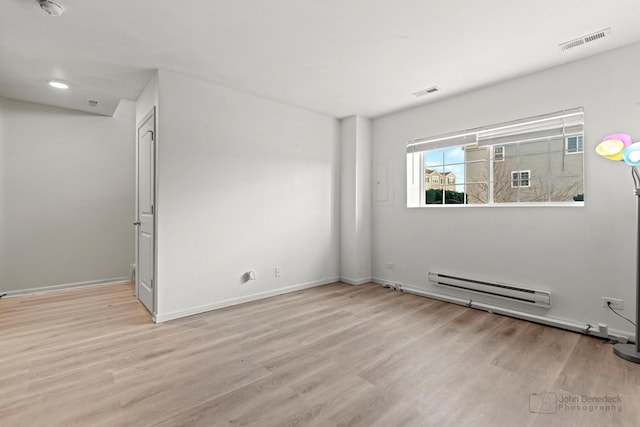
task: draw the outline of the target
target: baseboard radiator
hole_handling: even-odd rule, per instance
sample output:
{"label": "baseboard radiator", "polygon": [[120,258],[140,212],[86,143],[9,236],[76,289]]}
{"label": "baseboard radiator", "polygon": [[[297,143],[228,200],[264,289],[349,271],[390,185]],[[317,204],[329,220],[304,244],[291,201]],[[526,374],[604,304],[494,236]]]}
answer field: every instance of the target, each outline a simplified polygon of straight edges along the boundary
{"label": "baseboard radiator", "polygon": [[491,282],[460,277],[441,273],[429,272],[428,277],[429,282],[436,285],[499,298],[533,305],[540,307],[547,308],[551,308],[551,293],[547,291],[538,290],[519,287],[515,285],[496,282]]}

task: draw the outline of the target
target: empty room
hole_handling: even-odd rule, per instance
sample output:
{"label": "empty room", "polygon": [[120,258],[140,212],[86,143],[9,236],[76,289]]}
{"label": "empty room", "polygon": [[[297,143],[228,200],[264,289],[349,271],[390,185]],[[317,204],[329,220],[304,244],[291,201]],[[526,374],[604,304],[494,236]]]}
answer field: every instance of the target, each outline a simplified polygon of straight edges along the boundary
{"label": "empty room", "polygon": [[637,331],[640,281],[640,3],[634,0],[509,2],[505,0],[474,2],[327,0],[222,1],[114,0],[7,0],[0,17],[0,427],[103,426],[640,426],[640,344]]}

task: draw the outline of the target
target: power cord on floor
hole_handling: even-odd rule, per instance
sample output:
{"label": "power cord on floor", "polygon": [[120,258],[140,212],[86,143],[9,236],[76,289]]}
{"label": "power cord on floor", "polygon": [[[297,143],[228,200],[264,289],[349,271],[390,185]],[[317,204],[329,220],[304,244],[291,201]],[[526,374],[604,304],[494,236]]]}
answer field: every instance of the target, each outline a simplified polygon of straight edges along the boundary
{"label": "power cord on floor", "polygon": [[612,312],[613,312],[620,317],[626,320],[630,323],[635,327],[637,327],[636,323],[618,313],[612,306],[611,308],[611,301],[607,301],[607,305]]}
{"label": "power cord on floor", "polygon": [[2,293],[4,294],[0,294],[0,298],[1,298],[7,295],[6,293]]}

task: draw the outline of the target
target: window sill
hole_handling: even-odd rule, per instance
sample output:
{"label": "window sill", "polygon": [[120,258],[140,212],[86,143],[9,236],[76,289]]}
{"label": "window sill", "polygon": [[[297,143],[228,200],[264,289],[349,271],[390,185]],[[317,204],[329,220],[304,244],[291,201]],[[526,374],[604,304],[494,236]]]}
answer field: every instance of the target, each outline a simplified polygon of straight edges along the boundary
{"label": "window sill", "polygon": [[423,208],[437,208],[435,209],[444,208],[510,208],[550,208],[577,208],[584,207],[584,202],[533,202],[531,203],[507,203],[485,204],[469,204],[465,205],[459,204],[436,204],[417,206],[406,206],[410,209]]}

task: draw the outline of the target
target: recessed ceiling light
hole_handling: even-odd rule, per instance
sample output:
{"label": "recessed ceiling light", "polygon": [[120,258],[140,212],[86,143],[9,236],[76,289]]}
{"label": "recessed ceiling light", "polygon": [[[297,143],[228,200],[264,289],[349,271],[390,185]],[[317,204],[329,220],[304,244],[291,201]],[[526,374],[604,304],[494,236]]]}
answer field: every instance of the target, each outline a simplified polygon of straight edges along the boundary
{"label": "recessed ceiling light", "polygon": [[55,88],[60,89],[67,89],[70,87],[66,84],[58,81],[49,81],[49,85]]}

